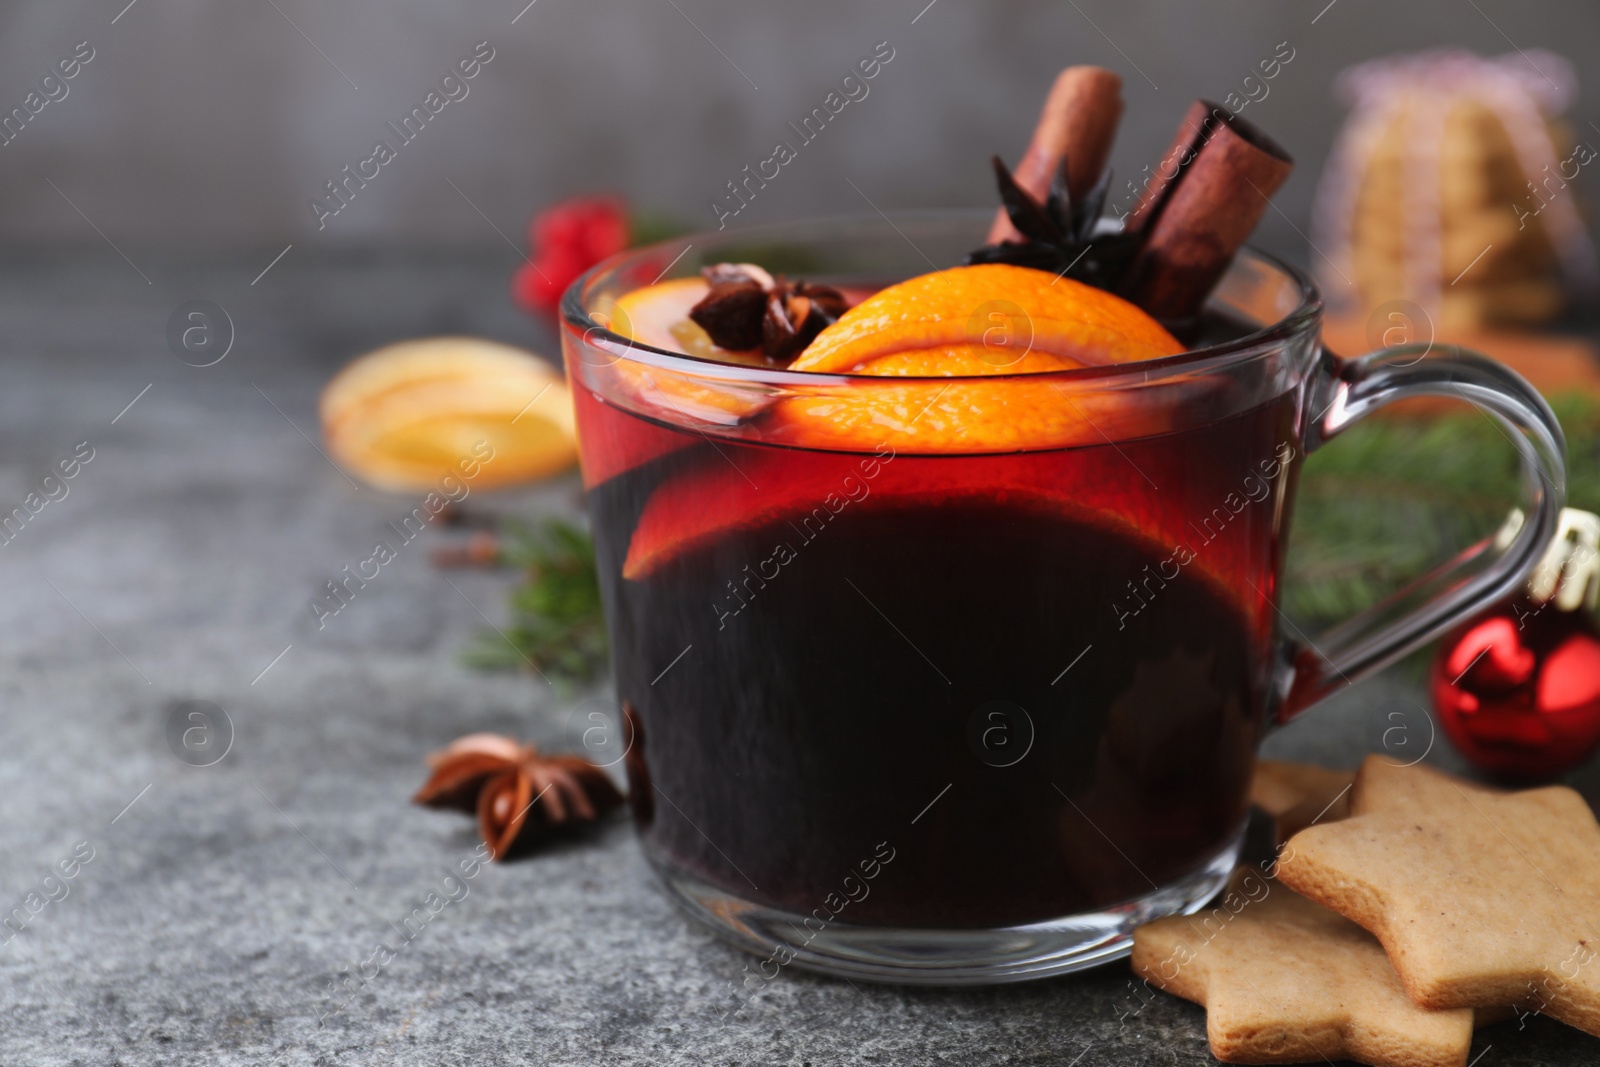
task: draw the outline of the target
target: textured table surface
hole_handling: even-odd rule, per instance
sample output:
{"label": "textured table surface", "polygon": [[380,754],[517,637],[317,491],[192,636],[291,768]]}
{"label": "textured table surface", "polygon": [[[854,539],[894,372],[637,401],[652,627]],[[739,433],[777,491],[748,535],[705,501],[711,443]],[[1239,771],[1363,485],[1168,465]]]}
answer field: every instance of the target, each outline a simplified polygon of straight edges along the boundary
{"label": "textured table surface", "polygon": [[[506,576],[433,570],[419,539],[319,632],[307,605],[322,582],[365,556],[384,525],[416,501],[351,485],[315,448],[315,392],[336,363],[376,344],[422,333],[470,332],[538,346],[549,343],[505,301],[506,256],[408,255],[321,257],[297,248],[252,287],[274,251],[201,263],[134,256],[149,284],[117,256],[18,257],[0,263],[0,501],[8,511],[83,441],[94,457],[0,552],[0,788],[0,912],[18,906],[83,841],[94,855],[0,952],[0,1064],[784,1064],[1202,1064],[1210,1061],[1201,1009],[1164,997],[1146,1003],[1132,994],[1126,965],[1014,988],[947,991],[852,985],[787,969],[736,1015],[722,1018],[746,960],[682,918],[656,887],[625,820],[522,861],[484,870],[338,1012],[330,980],[365,960],[476,843],[470,820],[409,805],[425,753],[464,731],[498,729],[556,747],[579,747],[567,713],[588,694],[557,694],[528,677],[474,673],[458,665],[461,647],[503,611]],[[1365,683],[1269,740],[1273,753],[1346,767],[1379,747],[1452,765],[1443,740],[1433,747],[1419,692],[1396,677]],[[1472,1049],[1481,1066],[1594,1062],[1600,1045],[1546,1019],[1485,1029]],[[226,307],[238,337],[222,363],[195,369],[169,353],[164,330],[171,309],[194,298]],[[171,706],[182,700],[214,701],[232,719],[233,747],[215,766],[192,767],[175,758],[163,732]],[[578,512],[580,487],[573,477],[480,503],[520,514]]]}

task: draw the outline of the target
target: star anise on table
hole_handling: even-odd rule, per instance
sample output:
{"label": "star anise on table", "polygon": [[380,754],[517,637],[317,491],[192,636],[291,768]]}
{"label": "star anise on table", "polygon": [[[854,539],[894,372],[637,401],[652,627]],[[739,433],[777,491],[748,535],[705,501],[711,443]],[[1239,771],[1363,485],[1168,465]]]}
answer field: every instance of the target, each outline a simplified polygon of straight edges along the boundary
{"label": "star anise on table", "polygon": [[412,800],[426,806],[476,813],[480,832],[494,859],[505,859],[522,838],[531,839],[554,828],[596,821],[623,803],[623,797],[602,769],[579,757],[567,755],[545,756],[533,744],[524,744],[503,735],[480,733],[465,736],[427,758],[433,773]]}
{"label": "star anise on table", "polygon": [[1073,204],[1067,187],[1065,158],[1053,182],[1048,198],[1042,204],[1018,184],[1009,169],[997,155],[992,161],[1002,202],[1013,227],[1026,238],[1023,242],[1006,241],[975,250],[967,255],[966,264],[1002,263],[1047,271],[1114,292],[1120,277],[1138,248],[1139,235],[1115,231],[1099,233],[1102,209],[1109,189],[1110,171],[1104,171],[1098,181],[1080,201]]}
{"label": "star anise on table", "polygon": [[689,312],[690,319],[703,328],[716,346],[729,351],[760,350],[771,362],[787,365],[828,325],[837,320],[849,307],[845,297],[832,287],[775,277],[755,264],[720,263],[701,270],[710,286],[709,292]]}

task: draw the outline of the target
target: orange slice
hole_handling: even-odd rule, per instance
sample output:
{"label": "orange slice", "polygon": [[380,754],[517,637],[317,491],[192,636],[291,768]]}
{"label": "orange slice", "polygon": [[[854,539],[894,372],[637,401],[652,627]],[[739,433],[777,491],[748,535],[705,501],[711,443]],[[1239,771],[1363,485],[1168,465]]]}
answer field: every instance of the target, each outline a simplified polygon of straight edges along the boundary
{"label": "orange slice", "polygon": [[872,449],[883,443],[910,453],[986,452],[1063,446],[1158,433],[1168,428],[1164,414],[1104,389],[1055,381],[975,380],[998,375],[1022,375],[1149,359],[1181,352],[1184,347],[1143,310],[1103,290],[1028,268],[991,264],[934,272],[878,292],[825,329],[790,369],[910,377],[956,377],[959,381],[819,387],[784,400],[774,412],[767,437],[773,441],[825,448]]}
{"label": "orange slice", "polygon": [[545,361],[511,346],[474,338],[446,337],[404,342],[374,351],[352,362],[325,387],[318,408],[329,452],[340,465],[379,488],[413,491],[435,488],[446,474],[468,479],[474,488],[493,488],[537,479],[569,468],[577,457],[571,394],[557,371]]}
{"label": "orange slice", "polygon": [[[669,352],[679,352],[701,359],[752,366],[769,366],[759,350],[736,351],[717,348],[701,327],[689,318],[689,311],[709,292],[709,284],[701,277],[687,277],[660,282],[634,290],[612,300],[599,302],[592,316],[603,326],[620,335]],[[848,302],[860,303],[875,291],[856,287],[842,287],[841,291]],[[608,363],[610,357],[598,357]]]}
{"label": "orange slice", "polygon": [[[649,366],[575,344],[572,350],[586,366],[576,369],[603,395],[614,396],[638,412],[692,427],[727,427],[753,417],[773,403],[772,389],[731,379],[717,381],[710,377],[714,367],[695,375]],[[772,366],[759,350],[735,351],[717,348],[703,329],[689,318],[689,311],[708,293],[709,285],[703,278],[691,277],[655,283],[599,304],[593,313],[596,321],[618,335],[670,352],[678,352],[714,363],[759,367]],[[870,291],[854,288],[842,290],[847,300],[865,300]]]}
{"label": "orange slice", "polygon": [[[572,350],[586,366],[576,369],[604,395],[618,395],[641,412],[673,422],[704,426],[729,426],[746,419],[771,402],[766,389],[734,381],[717,381],[619,358],[575,342]],[[688,318],[688,311],[708,292],[707,282],[698,278],[683,278],[651,285],[628,293],[596,310],[593,317],[616,334],[671,352],[680,352],[710,361],[755,366],[766,365],[759,352],[732,352],[716,348],[702,329]]]}
{"label": "orange slice", "polygon": [[1140,404],[1113,394],[1077,389],[1053,380],[1035,383],[1010,379],[1003,381],[926,382],[832,390],[813,396],[797,396],[782,400],[761,432],[762,440],[808,448],[871,451],[886,444],[901,453],[921,455],[974,454],[1070,447],[1153,436],[1170,430],[1170,415],[1164,408],[1174,394],[1168,391],[1162,408]]}
{"label": "orange slice", "polygon": [[679,351],[698,358],[740,363],[760,363],[759,355],[718,350],[703,329],[688,318],[689,312],[708,292],[708,283],[700,277],[688,277],[660,282],[626,293],[614,301],[596,308],[594,316],[602,325],[623,336],[666,351]]}
{"label": "orange slice", "polygon": [[[733,381],[720,382],[623,359],[586,347],[578,337],[568,337],[569,370],[578,384],[573,395],[582,431],[580,443],[584,487],[591,488],[619,474],[701,440],[700,430],[732,426],[757,416],[773,403],[772,389]],[[759,351],[738,352],[719,349],[688,315],[710,288],[702,278],[681,278],[653,284],[600,304],[593,315],[598,323],[621,336],[671,352],[679,352],[710,361],[755,366],[769,366]],[[687,428],[678,434],[632,416],[628,411]],[[850,287],[842,290],[848,302],[865,300],[874,290]]]}
{"label": "orange slice", "polygon": [[952,375],[1018,373],[1017,362],[1034,353],[1065,358],[1074,367],[1154,358],[1182,351],[1182,346],[1154,320],[1133,305],[1105,291],[1048,272],[1002,264],[982,264],[933,272],[884,289],[855,307],[822,332],[789,368],[800,371],[875,373],[873,361],[898,353],[962,346],[982,349],[980,366],[934,372]]}

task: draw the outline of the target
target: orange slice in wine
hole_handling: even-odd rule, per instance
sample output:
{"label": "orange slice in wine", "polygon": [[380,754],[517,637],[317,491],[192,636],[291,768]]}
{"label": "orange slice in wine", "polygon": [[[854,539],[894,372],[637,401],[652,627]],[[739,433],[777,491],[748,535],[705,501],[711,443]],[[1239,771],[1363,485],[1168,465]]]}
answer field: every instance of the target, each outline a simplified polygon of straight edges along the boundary
{"label": "orange slice in wine", "polygon": [[[770,402],[768,391],[733,380],[719,381],[622,359],[613,362],[609,354],[597,357],[596,376],[615,376],[617,385],[646,412],[670,421],[724,427],[745,419]],[[617,334],[671,352],[679,352],[716,363],[756,366],[768,365],[759,352],[726,351],[715,347],[703,329],[687,317],[690,309],[706,294],[709,285],[700,278],[683,278],[655,284],[625,294],[595,316]],[[707,375],[716,368],[706,367]]]}
{"label": "orange slice in wine", "polygon": [[1176,354],[1184,347],[1144,311],[1108,292],[1045,272],[998,263],[939,271],[884,289],[855,307],[822,332],[790,369],[880,376],[958,379],[947,382],[924,380],[893,386],[865,382],[855,389],[831,385],[809,392],[801,386],[773,412],[769,440],[812,447],[868,450],[884,443],[911,453],[979,452],[1054,447],[1156,433],[1166,428],[1162,416],[1102,390],[1069,386],[1056,380],[984,379],[1131,362]]}
{"label": "orange slice in wine", "polygon": [[876,360],[912,352],[960,348],[978,359],[931,373],[941,375],[1002,374],[1060,368],[1022,365],[1031,355],[1057,357],[1069,368],[1154,358],[1182,351],[1182,347],[1159,323],[1133,305],[1109,292],[1043,271],[1004,264],[985,264],[953,268],[916,277],[885,289],[856,306],[822,332],[791,366],[791,370],[876,374]]}

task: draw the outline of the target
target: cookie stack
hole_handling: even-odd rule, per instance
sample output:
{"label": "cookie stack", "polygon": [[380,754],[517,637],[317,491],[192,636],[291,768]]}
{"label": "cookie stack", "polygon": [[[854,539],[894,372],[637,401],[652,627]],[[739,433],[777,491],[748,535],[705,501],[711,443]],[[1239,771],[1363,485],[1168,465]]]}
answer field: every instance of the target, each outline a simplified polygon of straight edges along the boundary
{"label": "cookie stack", "polygon": [[[1322,816],[1292,835],[1267,869],[1240,868],[1211,911],[1148,923],[1135,933],[1132,968],[1152,986],[1205,1005],[1210,1049],[1222,1061],[1237,1063],[1321,1062],[1347,1058],[1379,1067],[1464,1067],[1475,1025],[1542,1013],[1600,1036],[1600,826],[1582,797],[1563,786],[1502,794],[1419,765],[1402,765],[1370,756],[1348,788],[1348,817],[1339,818],[1341,794],[1333,797]],[[1298,792],[1293,768],[1268,764],[1258,779],[1257,798],[1278,821],[1326,798],[1337,779],[1309,773]]]}
{"label": "cookie stack", "polygon": [[1595,251],[1585,229],[1573,179],[1596,157],[1596,148],[1555,118],[1576,96],[1571,65],[1559,57],[1540,52],[1538,71],[1525,54],[1486,60],[1464,52],[1442,51],[1373,60],[1343,73],[1337,87],[1353,109],[1326,171],[1317,202],[1316,243],[1329,251],[1325,290],[1336,300],[1358,292],[1365,311],[1399,300],[1421,306],[1440,331],[1474,331],[1490,325],[1527,325],[1545,322],[1562,309],[1565,288],[1587,293],[1596,281]]}

